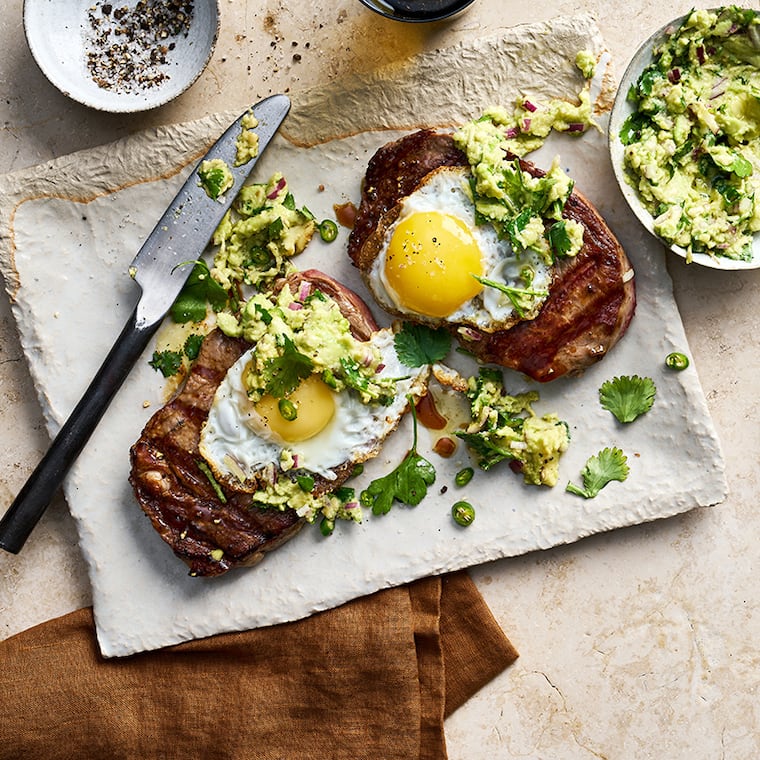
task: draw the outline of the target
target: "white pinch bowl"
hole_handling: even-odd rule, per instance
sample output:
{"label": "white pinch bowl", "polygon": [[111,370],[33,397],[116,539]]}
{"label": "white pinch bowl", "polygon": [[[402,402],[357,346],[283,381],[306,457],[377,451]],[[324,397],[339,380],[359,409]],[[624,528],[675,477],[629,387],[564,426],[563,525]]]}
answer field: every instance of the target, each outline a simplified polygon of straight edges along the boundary
{"label": "white pinch bowl", "polygon": [[[180,33],[166,37],[165,63],[154,64],[153,73],[160,72],[160,78],[145,86],[119,84],[117,76],[109,87],[98,85],[87,56],[105,56],[109,44],[122,42],[124,38],[111,35],[106,45],[99,44],[91,19],[92,13],[105,24],[115,27],[114,10],[126,8],[130,14],[136,5],[136,0],[66,0],[24,0],[23,11],[24,30],[33,58],[47,79],[66,96],[93,109],[115,113],[125,113],[145,111],[163,105],[177,97],[193,84],[206,67],[214,51],[219,30],[218,0],[194,0],[192,16],[186,28]],[[148,0],[146,6],[167,6],[167,0]],[[111,6],[111,13],[103,14],[105,6]],[[138,54],[146,49],[137,47]]]}

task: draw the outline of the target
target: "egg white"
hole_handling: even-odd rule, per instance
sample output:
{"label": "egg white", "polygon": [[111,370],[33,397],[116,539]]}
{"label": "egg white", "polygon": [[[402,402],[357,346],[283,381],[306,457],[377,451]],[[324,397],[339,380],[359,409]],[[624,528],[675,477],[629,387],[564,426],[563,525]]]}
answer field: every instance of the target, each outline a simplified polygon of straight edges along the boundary
{"label": "egg white", "polygon": [[407,395],[418,396],[423,392],[426,369],[409,369],[399,361],[394,346],[392,330],[388,328],[376,332],[371,341],[382,357],[381,362],[384,366],[378,377],[406,378],[396,383],[396,396],[391,405],[364,404],[349,390],[334,394],[335,412],[331,420],[323,430],[306,441],[289,443],[279,440],[266,425],[247,395],[243,380],[245,369],[255,348],[249,349],[230,369],[217,390],[206,422],[201,432],[200,451],[217,476],[240,481],[241,477],[252,478],[268,465],[280,466],[284,449],[288,449],[295,460],[295,467],[334,481],[336,475],[333,469],[347,462],[362,462],[374,455],[379,445],[395,428],[407,405]]}
{"label": "egg white", "polygon": [[469,300],[447,317],[439,318],[419,314],[407,309],[385,276],[385,266],[389,243],[398,225],[412,214],[435,211],[457,217],[465,224],[477,242],[482,255],[484,277],[510,287],[524,288],[525,284],[520,277],[520,270],[527,265],[532,267],[535,275],[530,289],[547,292],[551,283],[552,270],[538,253],[528,250],[516,254],[508,240],[500,240],[495,230],[490,224],[476,225],[474,204],[465,190],[464,184],[467,180],[467,170],[460,167],[444,167],[430,174],[417,189],[400,201],[401,209],[399,216],[385,231],[381,249],[374,261],[367,278],[368,286],[381,306],[394,312],[411,316],[414,320],[437,324],[467,324],[488,332],[502,329],[505,322],[519,316],[507,295],[495,288],[486,286],[483,291]]}

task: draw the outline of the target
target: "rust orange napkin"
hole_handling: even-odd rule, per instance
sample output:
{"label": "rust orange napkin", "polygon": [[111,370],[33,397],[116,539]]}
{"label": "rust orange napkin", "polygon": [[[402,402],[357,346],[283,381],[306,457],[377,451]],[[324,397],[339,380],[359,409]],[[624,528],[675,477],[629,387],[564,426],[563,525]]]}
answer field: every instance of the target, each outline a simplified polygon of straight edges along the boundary
{"label": "rust orange napkin", "polygon": [[83,609],[42,624],[0,643],[0,666],[3,682],[0,695],[0,758],[117,760],[123,758],[258,760],[436,760],[446,757],[443,719],[515,660],[517,653],[496,622],[468,574],[463,571],[383,591],[300,621],[241,633],[224,634],[126,658],[105,660],[98,653],[91,610]]}

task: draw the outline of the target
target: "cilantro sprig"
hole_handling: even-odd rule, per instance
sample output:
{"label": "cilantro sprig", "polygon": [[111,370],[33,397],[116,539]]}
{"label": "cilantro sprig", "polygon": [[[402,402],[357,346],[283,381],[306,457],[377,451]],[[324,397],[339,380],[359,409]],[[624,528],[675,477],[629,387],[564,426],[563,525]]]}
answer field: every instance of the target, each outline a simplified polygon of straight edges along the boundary
{"label": "cilantro sprig", "polygon": [[283,336],[283,350],[281,354],[267,360],[264,367],[265,391],[275,398],[283,398],[291,394],[298,386],[301,380],[309,376],[312,372],[314,365],[310,357],[300,352],[292,340],[286,336]]}
{"label": "cilantro sprig", "polygon": [[179,373],[184,363],[185,358],[192,362],[197,357],[204,338],[202,334],[193,333],[187,337],[181,350],[175,350],[169,349],[161,351],[154,351],[151,359],[148,364],[161,373],[166,379]]}
{"label": "cilantro sprig", "polygon": [[228,295],[224,288],[211,276],[209,268],[203,259],[193,262],[185,262],[185,264],[194,263],[193,269],[181,291],[171,308],[170,313],[174,323],[199,322],[206,318],[208,303],[214,311],[220,311],[227,305]]}
{"label": "cilantro sprig", "polygon": [[183,363],[183,357],[182,352],[174,350],[166,350],[162,351],[154,351],[149,364],[152,368],[160,372],[166,378],[172,377],[178,373]]}
{"label": "cilantro sprig", "polygon": [[511,286],[477,275],[471,275],[482,285],[498,290],[506,295],[511,303],[515,312],[520,318],[524,318],[526,311],[534,307],[538,299],[546,298],[548,295],[548,291],[529,288],[520,288]]}
{"label": "cilantro sprig", "polygon": [[612,481],[624,481],[630,473],[626,455],[617,447],[608,447],[588,459],[582,471],[583,487],[578,486],[571,482],[567,484],[565,491],[588,499],[596,497],[601,490]]}
{"label": "cilantro sprig", "polygon": [[650,410],[653,405],[656,394],[656,387],[652,379],[648,377],[632,376],[624,375],[616,377],[603,383],[599,390],[599,397],[602,407],[609,411],[622,423],[629,423]]}
{"label": "cilantro sprig", "polygon": [[421,324],[404,323],[401,330],[394,337],[394,344],[399,360],[407,367],[418,367],[440,361],[448,354],[451,346],[451,335],[443,329],[435,329]]}
{"label": "cilantro sprig", "polygon": [[434,466],[417,452],[417,421],[413,399],[408,397],[413,419],[413,445],[402,461],[393,471],[372,481],[360,494],[360,503],[366,507],[371,507],[374,515],[388,514],[395,501],[411,506],[417,506],[427,494],[427,488],[435,482],[436,474]]}

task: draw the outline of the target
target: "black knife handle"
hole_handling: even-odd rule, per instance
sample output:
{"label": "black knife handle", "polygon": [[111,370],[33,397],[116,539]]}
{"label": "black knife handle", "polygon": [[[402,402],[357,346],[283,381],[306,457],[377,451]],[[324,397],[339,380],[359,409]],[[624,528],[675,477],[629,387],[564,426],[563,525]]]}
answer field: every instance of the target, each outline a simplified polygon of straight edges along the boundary
{"label": "black knife handle", "polygon": [[48,450],[0,521],[0,548],[12,553],[19,552],[60,486],[69,469],[81,452],[132,367],[157,329],[159,323],[145,327],[138,327],[135,311],[84,394],[52,442]]}

